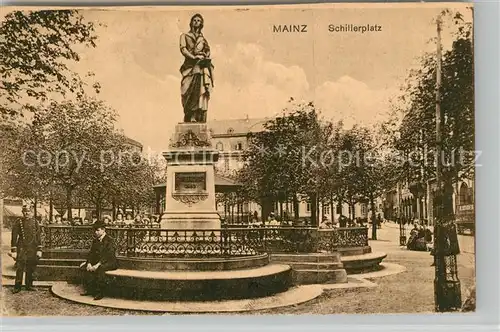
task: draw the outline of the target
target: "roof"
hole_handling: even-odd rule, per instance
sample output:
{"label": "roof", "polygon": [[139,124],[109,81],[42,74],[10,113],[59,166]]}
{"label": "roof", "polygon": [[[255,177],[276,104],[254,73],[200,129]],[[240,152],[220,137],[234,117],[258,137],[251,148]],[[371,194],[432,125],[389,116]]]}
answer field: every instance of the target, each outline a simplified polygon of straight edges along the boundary
{"label": "roof", "polygon": [[212,135],[237,134],[246,134],[250,132],[259,132],[264,130],[264,123],[272,119],[272,118],[248,118],[244,119],[215,120],[214,120],[207,123]]}
{"label": "roof", "polygon": [[4,210],[3,212],[5,217],[23,217],[22,208],[22,206],[10,206],[4,205]]}
{"label": "roof", "polygon": [[216,174],[215,175],[215,185],[218,186],[240,186],[241,184],[231,179],[223,177],[223,176]]}
{"label": "roof", "polygon": [[[4,210],[3,212],[6,217],[23,217],[22,208],[22,206],[16,205],[4,205]],[[45,216],[49,215],[49,211],[47,207],[42,206],[38,206],[37,209],[37,215],[40,216]],[[53,214],[54,216],[59,214],[54,208],[53,210]]]}
{"label": "roof", "polygon": [[143,147],[142,143],[139,142],[127,136],[124,136],[124,138],[127,144],[141,148],[143,148]]}

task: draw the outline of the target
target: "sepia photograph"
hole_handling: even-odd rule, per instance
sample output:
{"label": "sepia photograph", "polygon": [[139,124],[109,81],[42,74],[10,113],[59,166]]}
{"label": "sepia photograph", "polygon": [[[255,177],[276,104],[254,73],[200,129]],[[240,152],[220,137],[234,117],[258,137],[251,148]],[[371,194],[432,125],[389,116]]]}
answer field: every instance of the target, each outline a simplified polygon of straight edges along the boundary
{"label": "sepia photograph", "polygon": [[475,224],[475,171],[481,167],[481,152],[475,149],[473,4],[467,3],[303,4],[299,5],[51,8],[4,7],[0,16],[0,145],[0,209],[2,274],[1,307],[2,317],[227,314],[261,315],[439,313],[476,311]]}

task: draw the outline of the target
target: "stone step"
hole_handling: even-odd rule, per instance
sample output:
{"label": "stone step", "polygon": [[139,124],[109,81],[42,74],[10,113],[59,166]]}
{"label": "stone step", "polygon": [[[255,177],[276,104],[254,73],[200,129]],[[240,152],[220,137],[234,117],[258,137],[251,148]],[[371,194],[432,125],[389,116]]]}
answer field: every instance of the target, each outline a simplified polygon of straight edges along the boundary
{"label": "stone step", "polygon": [[341,262],[329,262],[325,263],[309,262],[284,262],[282,263],[290,265],[294,270],[330,270],[343,269],[343,263]]}
{"label": "stone step", "polygon": [[118,269],[106,272],[107,275],[117,277],[121,277],[154,280],[209,280],[232,279],[241,279],[272,275],[278,273],[289,271],[291,267],[287,265],[279,264],[270,264],[265,266],[251,269],[243,269],[224,271],[147,271],[127,269]]}
{"label": "stone step", "polygon": [[38,265],[35,271],[36,280],[45,281],[72,281],[80,279],[82,275],[80,270],[78,266],[69,266],[47,265]]}
{"label": "stone step", "polygon": [[43,258],[41,259],[40,260],[39,265],[61,266],[76,266],[78,267],[83,261],[84,263],[84,259],[75,258],[67,259],[61,259],[47,258]]}
{"label": "stone step", "polygon": [[87,251],[83,250],[79,250],[59,249],[61,250],[56,249],[52,249],[52,250],[43,251],[43,258],[48,259],[78,259],[85,260],[88,254],[88,249]]}
{"label": "stone step", "polygon": [[347,247],[343,248],[341,247],[337,249],[339,253],[340,253],[342,257],[348,256],[359,255],[367,254],[372,252],[372,250],[370,246],[364,246],[360,247]]}
{"label": "stone step", "polygon": [[278,263],[291,263],[289,262],[298,263],[310,262],[319,263],[334,263],[341,262],[341,257],[339,253],[311,254],[277,254],[273,253],[271,256],[271,261]]}
{"label": "stone step", "polygon": [[296,284],[314,284],[337,283],[347,283],[347,274],[344,269],[328,270],[316,270],[300,269],[298,270],[293,270],[293,279]]}
{"label": "stone step", "polygon": [[197,300],[253,298],[267,296],[285,291],[292,285],[292,270],[290,266],[281,264],[270,264],[266,266],[249,269],[222,271],[146,271],[121,269],[105,272],[111,287],[108,287],[110,295],[114,297],[137,299],[176,300],[180,301]]}
{"label": "stone step", "polygon": [[342,258],[342,262],[346,270],[350,273],[355,273],[364,272],[377,269],[384,258],[385,259],[387,257],[387,253],[382,252],[368,253],[360,255],[344,256]]}

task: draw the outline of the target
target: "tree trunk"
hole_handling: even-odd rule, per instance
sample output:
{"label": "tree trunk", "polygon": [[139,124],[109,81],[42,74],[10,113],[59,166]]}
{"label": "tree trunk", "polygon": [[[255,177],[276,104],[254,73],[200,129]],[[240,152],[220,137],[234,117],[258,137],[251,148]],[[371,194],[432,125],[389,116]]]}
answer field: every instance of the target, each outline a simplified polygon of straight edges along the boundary
{"label": "tree trunk", "polygon": [[352,201],[349,201],[348,206],[349,204],[349,219],[352,220],[353,220],[354,216],[354,206],[352,205]]}
{"label": "tree trunk", "polygon": [[[112,200],[112,220],[114,221],[116,218],[116,202],[114,198]],[[158,214],[159,212],[159,199],[157,196],[156,205],[156,209],[155,214]]]}
{"label": "tree trunk", "polygon": [[311,213],[311,226],[314,227],[318,225],[316,225],[317,215],[317,197],[316,193],[312,193],[309,197],[310,197]]}
{"label": "tree trunk", "polygon": [[[38,202],[37,195],[35,195],[34,200],[34,216],[35,220],[37,220],[38,210],[37,212],[38,208]],[[3,211],[2,212],[3,214]]]}
{"label": "tree trunk", "polygon": [[332,225],[335,224],[335,213],[334,208],[333,195],[330,195],[330,212]]}
{"label": "tree trunk", "polygon": [[370,202],[372,214],[371,218],[372,220],[372,240],[377,240],[377,220],[375,212],[375,204],[373,195],[370,195]]}
{"label": "tree trunk", "polygon": [[261,214],[261,221],[264,222],[267,218],[269,214],[273,209],[274,203],[271,197],[263,197],[261,201],[261,205],[262,209]]}
{"label": "tree trunk", "polygon": [[231,204],[231,222],[230,222],[231,224],[234,223],[234,205],[232,201]]}
{"label": "tree trunk", "polygon": [[296,220],[298,220],[300,216],[299,213],[299,202],[296,194],[294,194],[293,196],[293,200],[294,218]]}
{"label": "tree trunk", "polygon": [[49,196],[49,222],[50,224],[53,220],[53,192],[51,188]]}
{"label": "tree trunk", "polygon": [[97,220],[101,220],[102,206],[102,198],[99,196],[98,195],[96,202],[96,214]]}
{"label": "tree trunk", "polygon": [[320,217],[322,216],[322,209],[320,207],[320,199],[319,194],[317,194],[316,199],[317,213],[315,225],[318,227],[321,221]]}
{"label": "tree trunk", "polygon": [[237,223],[239,224],[241,220],[240,215],[241,217],[241,204],[240,206],[239,201],[236,206],[237,206]]}
{"label": "tree trunk", "polygon": [[68,221],[71,225],[72,223],[72,193],[73,189],[69,186],[67,186],[66,189],[66,209],[68,217]]}

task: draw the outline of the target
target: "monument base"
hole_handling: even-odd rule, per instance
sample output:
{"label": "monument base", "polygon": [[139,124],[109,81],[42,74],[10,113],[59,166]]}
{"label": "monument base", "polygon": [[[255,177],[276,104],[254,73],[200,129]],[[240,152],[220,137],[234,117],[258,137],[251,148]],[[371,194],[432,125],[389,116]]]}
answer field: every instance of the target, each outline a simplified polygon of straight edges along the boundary
{"label": "monument base", "polygon": [[218,152],[212,148],[209,131],[206,123],[180,123],[176,127],[169,150],[163,153],[167,163],[167,182],[165,200],[166,207],[160,223],[162,229],[190,230],[209,229],[215,230],[221,228],[221,219],[216,209],[215,182],[215,164],[218,159]]}
{"label": "monument base", "polygon": [[161,229],[167,229],[184,230],[197,229],[195,230],[204,229],[209,229],[213,230],[221,228],[221,224],[220,215],[215,212],[210,212],[167,212],[163,214],[160,224]]}

